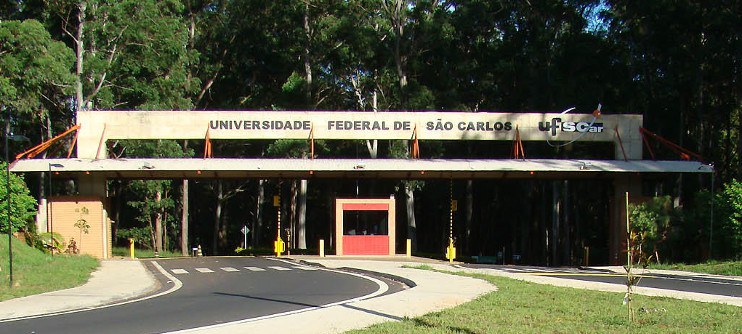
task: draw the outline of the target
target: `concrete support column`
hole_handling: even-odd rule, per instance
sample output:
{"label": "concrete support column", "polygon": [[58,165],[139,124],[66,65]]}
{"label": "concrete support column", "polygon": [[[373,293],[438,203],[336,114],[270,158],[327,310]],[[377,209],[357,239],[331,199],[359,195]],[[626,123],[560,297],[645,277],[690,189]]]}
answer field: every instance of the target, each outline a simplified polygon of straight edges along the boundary
{"label": "concrete support column", "polygon": [[47,198],[43,197],[39,199],[38,207],[38,211],[35,220],[38,233],[43,233],[48,232],[47,208]]}
{"label": "concrete support column", "polygon": [[625,202],[625,193],[629,192],[630,199],[641,197],[641,178],[636,174],[617,175],[614,179],[614,193],[611,200],[611,207],[609,227],[609,263],[612,265],[621,265],[625,264],[626,254],[626,220],[627,210]]}

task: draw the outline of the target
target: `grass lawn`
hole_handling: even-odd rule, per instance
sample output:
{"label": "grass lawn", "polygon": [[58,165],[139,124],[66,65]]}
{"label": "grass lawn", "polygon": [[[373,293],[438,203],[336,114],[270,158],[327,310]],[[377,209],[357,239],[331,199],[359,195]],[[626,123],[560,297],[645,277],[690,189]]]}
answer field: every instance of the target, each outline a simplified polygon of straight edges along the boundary
{"label": "grass lawn", "polygon": [[358,334],[387,333],[595,333],[742,333],[742,307],[682,300],[634,295],[634,303],[637,321],[633,324],[628,322],[626,306],[622,305],[623,294],[551,286],[486,275],[472,275],[497,285],[498,290],[457,307],[397,322],[382,323],[368,328],[349,332]]}
{"label": "grass lawn", "polygon": [[13,288],[9,287],[9,266],[8,241],[7,236],[0,239],[0,288],[0,301],[9,299],[79,286],[87,281],[91,274],[99,265],[98,260],[86,255],[56,255],[52,256],[30,247],[18,239],[13,239]]}
{"label": "grass lawn", "polygon": [[742,261],[709,261],[709,262],[697,264],[653,264],[649,266],[649,269],[656,269],[679,270],[693,272],[713,274],[721,275],[742,276]]}

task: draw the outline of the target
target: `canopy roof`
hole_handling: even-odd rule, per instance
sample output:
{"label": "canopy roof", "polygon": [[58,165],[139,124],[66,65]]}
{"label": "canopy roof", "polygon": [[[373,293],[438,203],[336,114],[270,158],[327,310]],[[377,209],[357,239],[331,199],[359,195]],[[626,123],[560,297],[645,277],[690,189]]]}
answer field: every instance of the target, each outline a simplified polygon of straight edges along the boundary
{"label": "canopy roof", "polygon": [[53,171],[61,177],[74,177],[80,174],[90,174],[108,178],[143,179],[217,178],[330,178],[442,179],[455,178],[471,179],[476,178],[580,178],[613,177],[615,173],[713,173],[713,166],[693,161],[603,160],[569,159],[484,159],[472,160],[450,159],[318,159],[222,159],[218,158],[202,159],[194,158],[170,159],[144,158],[140,159],[37,159],[18,160],[11,165],[11,171],[19,173]]}

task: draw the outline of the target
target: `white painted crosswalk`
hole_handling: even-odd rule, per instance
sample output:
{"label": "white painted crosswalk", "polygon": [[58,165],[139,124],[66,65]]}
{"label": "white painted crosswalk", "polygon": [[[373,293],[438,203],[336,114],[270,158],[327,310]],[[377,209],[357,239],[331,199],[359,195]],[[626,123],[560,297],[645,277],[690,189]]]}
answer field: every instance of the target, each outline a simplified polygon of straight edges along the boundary
{"label": "white painted crosswalk", "polygon": [[[278,271],[289,271],[296,270],[313,271],[319,269],[311,266],[299,265],[289,267],[279,266],[268,266],[264,268],[260,267],[250,266],[246,266],[241,268],[231,267],[219,267],[218,271],[227,272],[264,272],[269,270]],[[190,269],[182,268],[174,268],[169,270],[174,274],[181,275],[188,274],[194,271],[200,273],[213,273],[218,270],[210,269],[212,268],[200,267]]]}
{"label": "white painted crosswalk", "polygon": [[289,271],[293,269],[279,266],[269,266],[268,268],[280,271]]}
{"label": "white painted crosswalk", "polygon": [[257,267],[243,267],[246,269],[250,271],[256,271],[254,272],[261,271],[265,271],[265,269]]}

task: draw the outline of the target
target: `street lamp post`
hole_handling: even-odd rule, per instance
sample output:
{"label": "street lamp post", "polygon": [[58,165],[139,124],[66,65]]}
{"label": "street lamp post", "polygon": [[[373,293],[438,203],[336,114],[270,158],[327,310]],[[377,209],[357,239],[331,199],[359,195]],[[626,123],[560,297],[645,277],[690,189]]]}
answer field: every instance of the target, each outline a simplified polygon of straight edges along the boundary
{"label": "street lamp post", "polygon": [[55,163],[48,163],[48,185],[46,203],[46,210],[47,222],[49,226],[50,235],[51,251],[52,257],[54,254],[55,244],[54,240],[53,227],[51,208],[52,181],[52,167],[60,168],[65,166],[61,164]]}
{"label": "street lamp post", "polygon": [[12,234],[11,211],[11,197],[10,176],[9,147],[10,125],[10,108],[7,108],[7,114],[5,130],[5,149],[6,171],[6,178],[7,213],[8,235],[9,268],[9,285],[12,289],[13,283],[13,265],[12,242]]}

